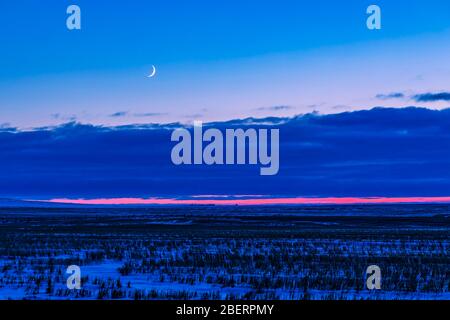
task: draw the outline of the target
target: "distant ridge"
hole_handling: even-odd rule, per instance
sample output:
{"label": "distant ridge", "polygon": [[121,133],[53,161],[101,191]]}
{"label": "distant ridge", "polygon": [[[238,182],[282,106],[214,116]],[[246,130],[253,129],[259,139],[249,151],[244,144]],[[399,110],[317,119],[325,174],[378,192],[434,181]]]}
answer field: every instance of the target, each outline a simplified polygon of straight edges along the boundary
{"label": "distant ridge", "polygon": [[81,207],[85,206],[86,207],[87,205],[70,204],[58,203],[45,202],[41,201],[22,200],[18,199],[0,198],[0,208],[14,208],[18,207],[25,208],[23,207],[44,208],[60,208],[77,207]]}
{"label": "distant ridge", "polygon": [[[71,203],[55,202],[45,201],[27,200],[4,198],[0,198],[0,209],[3,208],[126,208],[126,207],[130,208],[161,207],[178,207],[181,205],[174,205],[168,204],[169,205],[160,204],[162,205],[148,204],[124,204],[120,205],[114,204],[87,204]],[[203,207],[204,206],[209,207],[215,205],[203,205],[184,205],[189,206]]]}

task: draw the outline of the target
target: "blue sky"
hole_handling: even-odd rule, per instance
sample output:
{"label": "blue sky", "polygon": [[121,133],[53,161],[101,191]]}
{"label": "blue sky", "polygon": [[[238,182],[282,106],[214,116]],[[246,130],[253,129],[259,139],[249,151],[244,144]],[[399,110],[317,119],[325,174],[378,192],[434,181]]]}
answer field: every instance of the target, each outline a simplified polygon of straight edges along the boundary
{"label": "blue sky", "polygon": [[[411,99],[379,100],[376,95],[400,91],[407,97],[426,92],[446,91],[450,71],[449,47],[450,31],[450,3],[444,0],[414,1],[263,1],[79,1],[51,2],[34,1],[4,2],[0,4],[0,36],[2,47],[0,54],[0,122],[23,128],[59,124],[73,120],[85,123],[116,125],[128,123],[137,123],[203,120],[223,120],[253,116],[286,116],[317,111],[325,114],[364,109],[380,105],[399,107],[415,104]],[[382,30],[370,32],[366,27],[366,7],[374,2],[382,8]],[[82,31],[68,31],[65,25],[67,5],[75,3],[80,6],[82,14]],[[447,101],[428,101],[421,106],[441,109],[448,106]],[[145,78],[153,64],[158,68],[157,76],[151,79]]]}

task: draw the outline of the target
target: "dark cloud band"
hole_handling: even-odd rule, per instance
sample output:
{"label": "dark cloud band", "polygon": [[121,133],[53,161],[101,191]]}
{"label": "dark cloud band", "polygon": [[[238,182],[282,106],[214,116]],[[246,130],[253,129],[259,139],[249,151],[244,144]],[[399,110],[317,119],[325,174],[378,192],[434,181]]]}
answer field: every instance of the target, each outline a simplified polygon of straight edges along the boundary
{"label": "dark cloud band", "polygon": [[439,93],[427,93],[414,95],[413,98],[416,102],[427,102],[446,101],[450,101],[450,92],[441,92]]}
{"label": "dark cloud band", "polygon": [[6,126],[0,129],[0,197],[49,198],[83,198],[143,197],[158,196],[171,197],[200,194],[255,194],[281,196],[312,196],[316,197],[341,196],[447,196],[450,189],[450,110],[439,111],[420,108],[390,109],[384,108],[327,115],[310,114],[289,118],[244,119],[204,124],[223,130],[227,128],[270,128],[275,127],[280,129],[280,170],[277,176],[261,177],[256,166],[173,166],[170,156],[173,144],[170,140],[170,133],[180,124],[162,125],[131,125],[116,127],[101,127],[72,123],[53,128],[44,128],[31,131],[22,131]]}

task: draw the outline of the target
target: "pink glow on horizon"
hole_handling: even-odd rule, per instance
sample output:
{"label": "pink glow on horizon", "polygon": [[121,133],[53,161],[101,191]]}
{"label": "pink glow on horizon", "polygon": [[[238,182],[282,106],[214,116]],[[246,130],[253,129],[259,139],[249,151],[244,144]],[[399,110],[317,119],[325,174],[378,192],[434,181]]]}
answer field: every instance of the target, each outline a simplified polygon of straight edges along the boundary
{"label": "pink glow on horizon", "polygon": [[351,197],[340,198],[336,197],[322,198],[269,198],[247,199],[185,199],[163,198],[121,198],[87,199],[68,199],[64,198],[47,200],[42,202],[73,204],[98,205],[153,205],[267,205],[324,204],[388,204],[411,203],[450,203],[450,196],[446,197],[369,197],[365,198]]}

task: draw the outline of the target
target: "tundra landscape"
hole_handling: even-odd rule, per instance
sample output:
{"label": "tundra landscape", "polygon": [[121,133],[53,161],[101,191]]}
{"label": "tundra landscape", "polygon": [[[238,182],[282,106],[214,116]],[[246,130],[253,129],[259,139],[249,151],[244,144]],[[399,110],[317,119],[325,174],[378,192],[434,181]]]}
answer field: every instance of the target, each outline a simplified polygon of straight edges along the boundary
{"label": "tundra landscape", "polygon": [[[322,299],[344,300],[363,299],[450,299],[450,293],[450,205],[408,205],[268,206],[255,207],[233,206],[165,206],[157,207],[21,206],[1,207],[0,212],[0,299],[190,299],[194,300],[211,299],[229,300],[238,299],[313,300]],[[368,290],[366,286],[366,267],[377,264],[381,270],[382,281],[380,290]],[[68,289],[66,269],[70,265],[78,265],[81,269],[81,289]]]}

